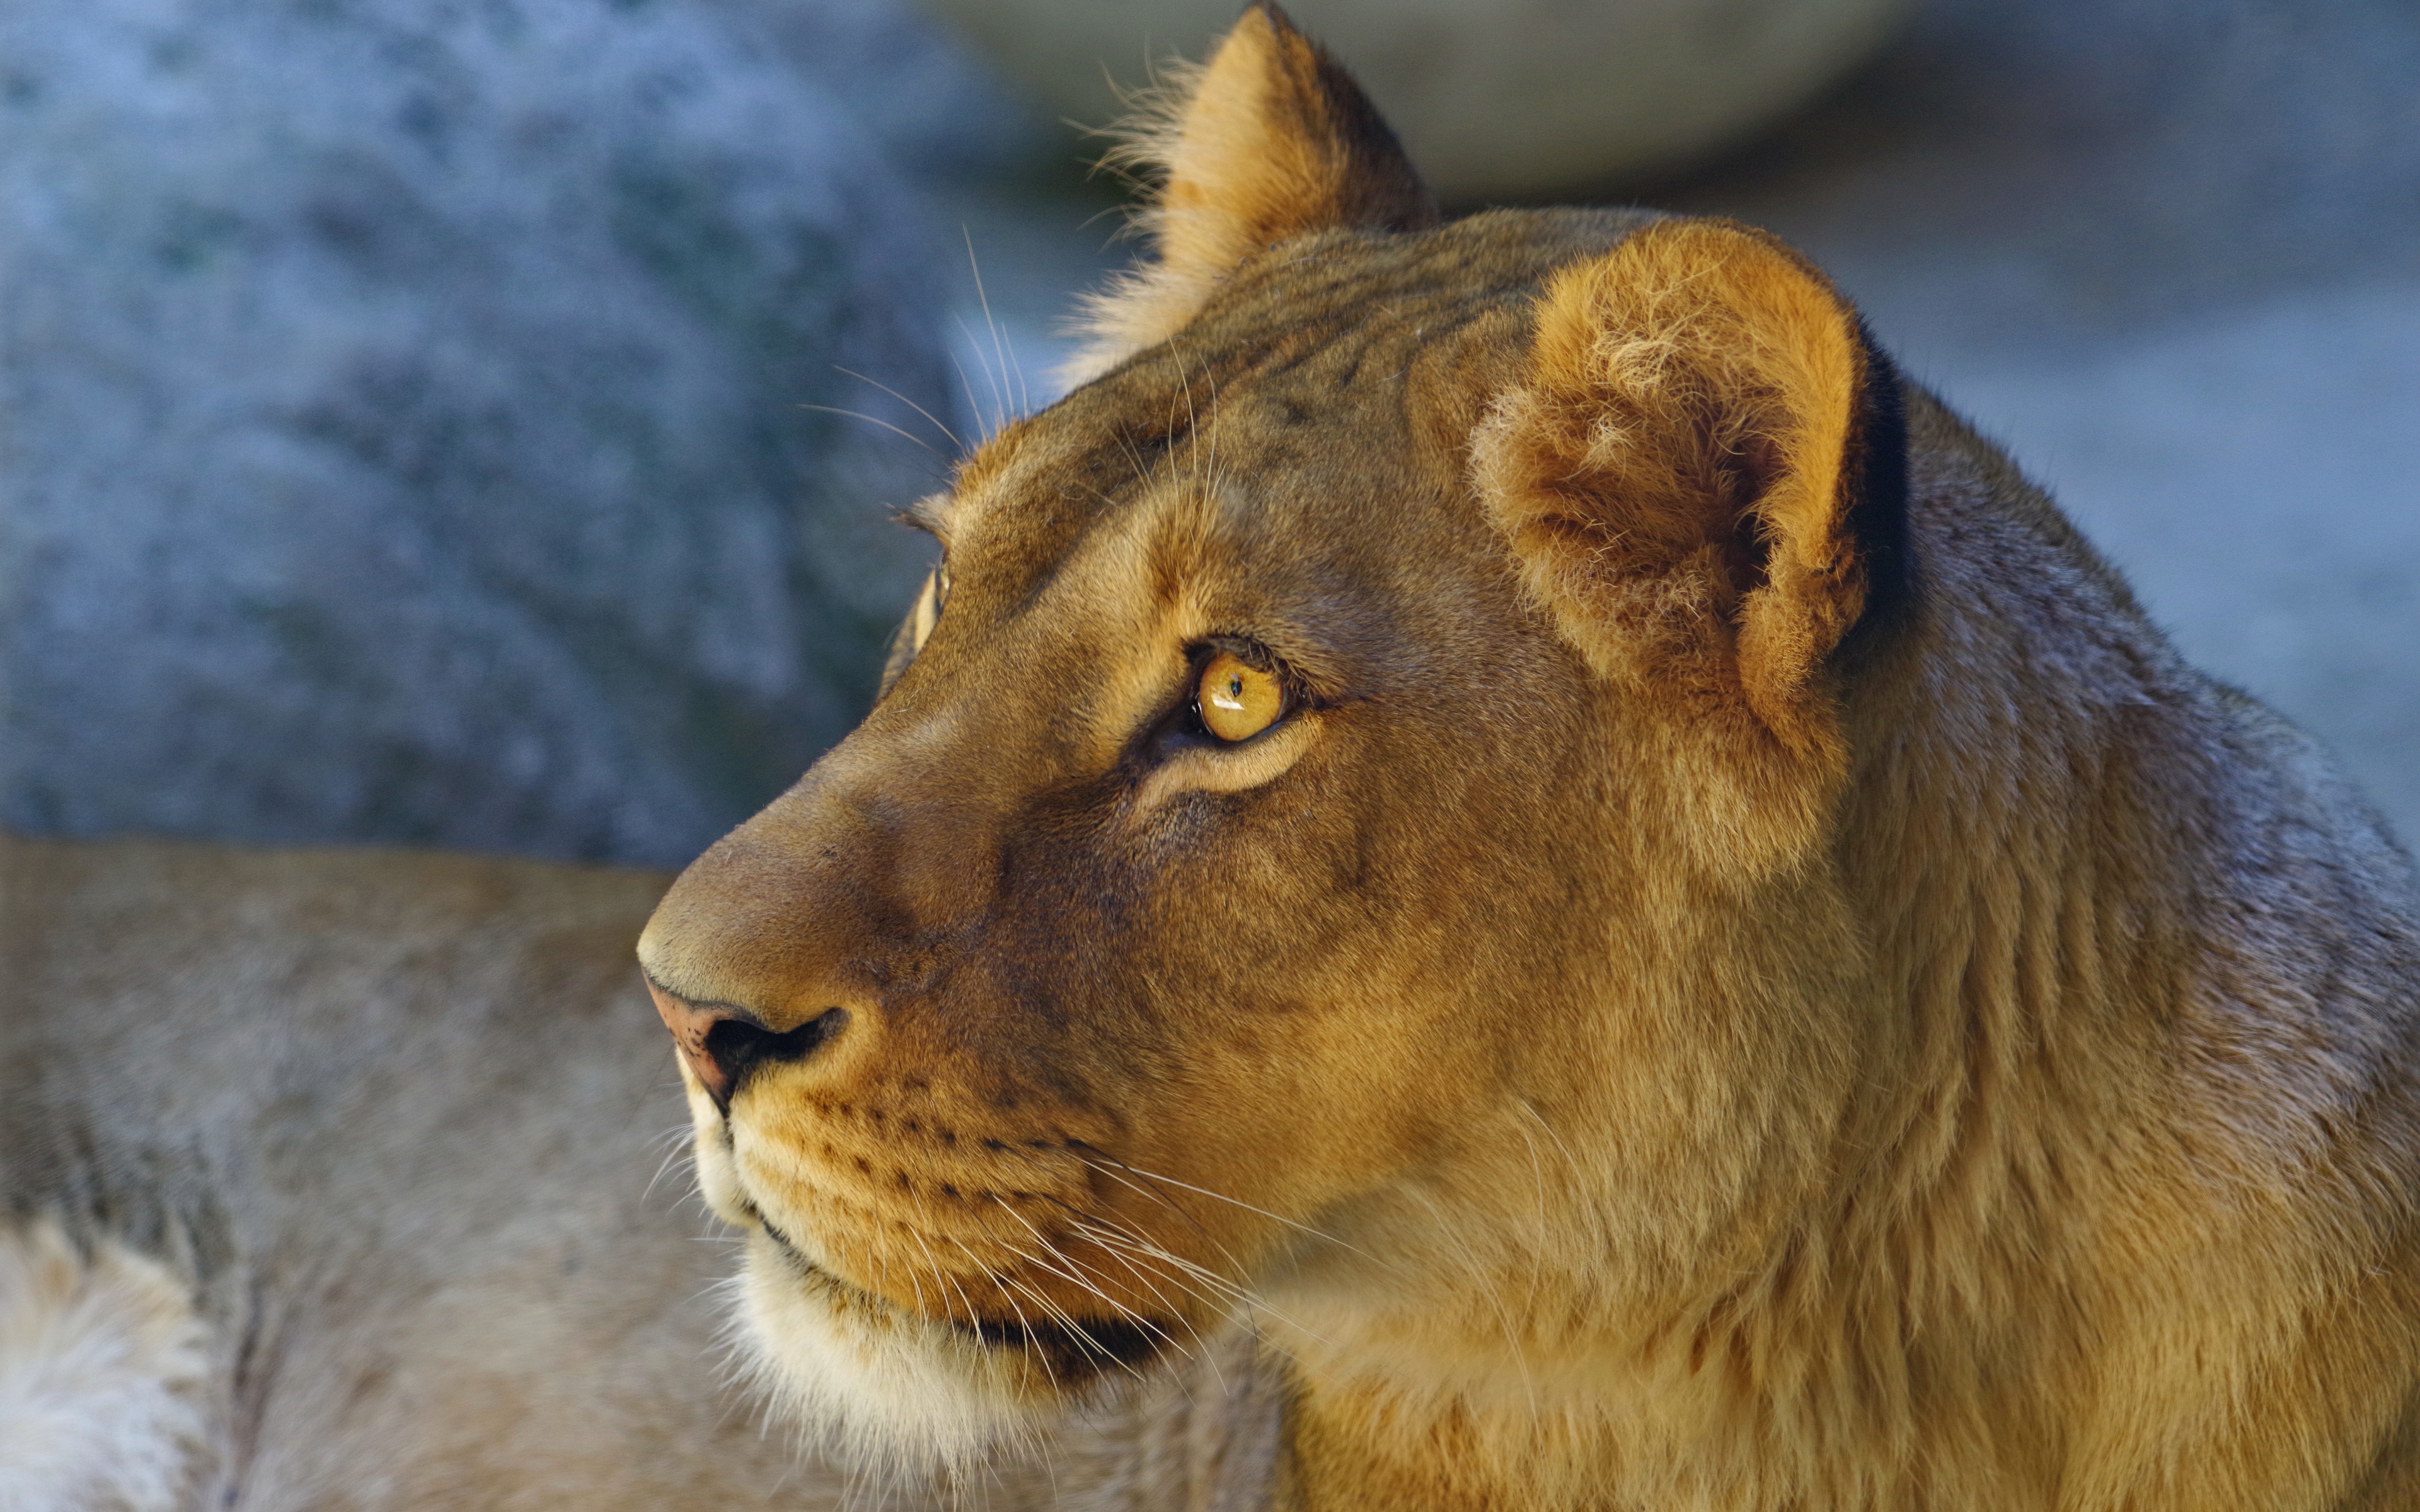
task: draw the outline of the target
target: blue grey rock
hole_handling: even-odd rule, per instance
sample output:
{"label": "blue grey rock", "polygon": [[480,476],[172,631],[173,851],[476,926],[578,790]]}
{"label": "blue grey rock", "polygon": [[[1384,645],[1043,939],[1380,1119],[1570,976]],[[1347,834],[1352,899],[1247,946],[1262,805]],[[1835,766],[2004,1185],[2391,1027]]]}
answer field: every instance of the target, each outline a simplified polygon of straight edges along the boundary
{"label": "blue grey rock", "polygon": [[1030,174],[1045,159],[1062,153],[1066,142],[1029,107],[1015,100],[996,74],[969,49],[957,31],[927,13],[921,0],[701,0],[730,24],[832,91],[857,125],[877,140],[894,163],[918,178]]}
{"label": "blue grey rock", "polygon": [[[134,829],[260,841],[381,840],[662,863],[680,862],[796,776],[862,711],[886,631],[924,555],[884,509],[931,486],[938,461],[887,431],[806,407],[845,407],[915,431],[908,407],[839,370],[861,373],[948,417],[935,260],[949,250],[846,101],[881,94],[880,68],[935,67],[907,33],[854,56],[844,27],[820,50],[824,83],[731,6],[588,0],[39,0],[0,8],[0,824],[70,835]],[[910,147],[942,129],[904,107],[871,124]]]}

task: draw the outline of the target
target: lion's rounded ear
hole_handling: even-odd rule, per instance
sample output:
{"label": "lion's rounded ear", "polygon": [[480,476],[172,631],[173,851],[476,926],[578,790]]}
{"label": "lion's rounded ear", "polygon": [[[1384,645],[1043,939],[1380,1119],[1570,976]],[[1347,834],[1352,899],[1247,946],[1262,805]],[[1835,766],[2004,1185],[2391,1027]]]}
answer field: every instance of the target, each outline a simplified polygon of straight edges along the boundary
{"label": "lion's rounded ear", "polygon": [[1905,471],[1897,380],[1848,305],[1819,272],[1770,236],[1730,222],[1672,219],[1637,232],[1608,253],[1559,271],[1540,299],[1526,372],[1497,398],[1473,439],[1474,475],[1489,513],[1509,540],[1529,591],[1594,669],[1692,719],[1760,728],[1788,752],[1837,766],[1840,743],[1822,671],[1834,651],[1896,582]]}
{"label": "lion's rounded ear", "polygon": [[1060,376],[1071,383],[1082,381],[1177,331],[1202,306],[1217,285],[1251,255],[1292,237],[1331,228],[1414,229],[1436,223],[1437,208],[1391,131],[1347,72],[1269,0],[1256,0],[1166,111],[1139,129],[1121,159],[1161,178],[1156,204],[1141,216],[1153,254],[1143,266],[1088,301],[1082,318],[1088,341]]}

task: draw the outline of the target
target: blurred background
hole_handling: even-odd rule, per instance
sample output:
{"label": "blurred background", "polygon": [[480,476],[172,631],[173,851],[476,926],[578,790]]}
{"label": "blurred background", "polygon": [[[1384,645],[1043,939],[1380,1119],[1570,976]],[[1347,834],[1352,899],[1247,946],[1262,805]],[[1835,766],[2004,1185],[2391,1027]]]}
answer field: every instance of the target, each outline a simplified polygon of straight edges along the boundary
{"label": "blurred background", "polygon": [[[1085,172],[1118,97],[1233,21],[1229,0],[16,0],[0,10],[0,824],[23,832],[421,843],[676,866],[785,785],[863,712],[885,638],[927,556],[889,510],[939,484],[954,443],[1048,399],[1070,296],[1125,261],[1117,185]],[[2333,746],[2407,838],[2420,833],[2420,10],[2406,0],[1301,0],[1289,8],[1356,69],[1452,204],[1630,200],[1764,224],[1823,261],[1911,372],[2003,441],[2123,567],[2192,658],[2272,702]]]}

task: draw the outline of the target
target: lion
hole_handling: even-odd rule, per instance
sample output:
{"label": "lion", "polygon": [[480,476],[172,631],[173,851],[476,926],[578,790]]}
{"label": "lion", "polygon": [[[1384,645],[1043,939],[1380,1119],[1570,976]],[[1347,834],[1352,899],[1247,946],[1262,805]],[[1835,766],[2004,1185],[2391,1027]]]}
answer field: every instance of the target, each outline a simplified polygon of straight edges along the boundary
{"label": "lion", "polygon": [[1146,266],[1098,300],[1072,393],[984,442],[915,514],[943,550],[873,713],[796,786],[682,872],[644,930],[639,956],[685,1078],[703,1196],[742,1236],[745,1346],[774,1394],[865,1456],[972,1466],[1193,1361],[1227,1359],[1261,1381],[1195,1425],[1243,1469],[1195,1492],[1307,1510],[2420,1507],[2420,935],[2411,861],[2303,734],[2181,662],[2115,573],[2003,455],[1895,367],[1820,270],[1750,227],[1633,210],[1495,210],[1447,220],[1348,75],[1266,2],[1248,10],[1145,150],[1165,173]]}
{"label": "lion", "polygon": [[[2304,736],[2180,662],[2113,573],[2007,458],[1895,368],[1819,270],[1748,227],[1628,210],[1496,210],[1448,222],[1351,79],[1267,4],[1248,11],[1145,149],[1164,174],[1147,264],[1096,302],[1075,392],[986,441],[916,515],[944,544],[864,726],[679,878],[459,856],[0,840],[0,1508],[87,1509],[986,1506],[996,1508],[2406,1508],[2420,1504],[2420,1095],[2413,1077],[2420,941],[2411,862]],[[677,1084],[702,1198],[739,1237],[737,1280],[661,1174]],[[761,1422],[713,1339],[723,1316],[783,1415]]]}

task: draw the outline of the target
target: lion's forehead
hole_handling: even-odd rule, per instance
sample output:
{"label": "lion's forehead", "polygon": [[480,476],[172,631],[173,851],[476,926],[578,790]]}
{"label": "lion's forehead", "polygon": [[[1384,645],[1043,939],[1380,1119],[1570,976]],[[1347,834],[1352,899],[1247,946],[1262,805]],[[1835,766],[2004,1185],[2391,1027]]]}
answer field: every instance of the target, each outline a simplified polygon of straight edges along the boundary
{"label": "lion's forehead", "polygon": [[1280,554],[1356,528],[1355,508],[1401,506],[1406,485],[1436,491],[1459,479],[1462,442],[1495,380],[1519,356],[1535,291],[1554,269],[1628,225],[1528,211],[1462,224],[1422,237],[1376,239],[1343,233],[1310,239],[1249,265],[1188,327],[1040,413],[1002,428],[959,469],[948,511],[954,573],[979,574],[1028,600],[1073,558],[1087,534],[1133,532],[1133,516],[1183,514],[1187,491],[1216,496],[1229,523],[1253,516],[1237,539]]}

